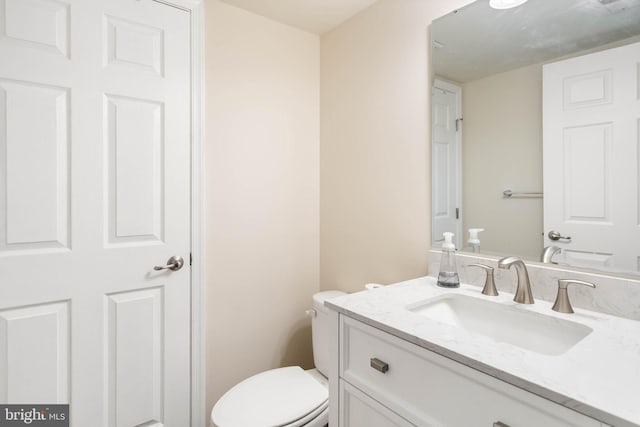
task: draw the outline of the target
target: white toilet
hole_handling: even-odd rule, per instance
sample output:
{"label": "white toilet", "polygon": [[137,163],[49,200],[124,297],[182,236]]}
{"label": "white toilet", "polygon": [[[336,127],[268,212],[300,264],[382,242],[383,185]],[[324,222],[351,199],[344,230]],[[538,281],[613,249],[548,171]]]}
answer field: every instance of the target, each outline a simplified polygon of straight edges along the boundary
{"label": "white toilet", "polygon": [[333,332],[328,323],[328,310],[324,306],[324,300],[346,294],[340,291],[324,291],[313,295],[312,341],[316,368],[306,371],[296,366],[275,369],[260,373],[244,380],[225,393],[214,406],[211,412],[212,427],[325,427],[328,423],[328,383],[329,343]]}

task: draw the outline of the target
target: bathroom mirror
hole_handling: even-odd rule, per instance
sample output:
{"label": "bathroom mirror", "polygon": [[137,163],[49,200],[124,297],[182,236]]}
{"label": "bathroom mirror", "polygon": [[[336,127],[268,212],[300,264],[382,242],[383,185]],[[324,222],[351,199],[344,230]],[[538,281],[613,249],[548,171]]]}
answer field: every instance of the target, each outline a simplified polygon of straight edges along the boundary
{"label": "bathroom mirror", "polygon": [[[491,9],[488,0],[479,0],[434,21],[431,26],[433,84],[432,89],[432,226],[433,246],[439,248],[443,231],[455,231],[459,250],[468,251],[468,228],[483,228],[479,235],[481,253],[492,255],[515,255],[530,261],[541,261],[544,247],[555,246],[562,250],[551,257],[554,263],[636,275],[640,274],[640,191],[638,167],[640,155],[640,0],[531,0],[516,8],[501,10]],[[619,149],[620,140],[628,147],[626,153]],[[550,231],[557,232],[558,241],[549,237]],[[619,61],[627,68],[617,69]]]}

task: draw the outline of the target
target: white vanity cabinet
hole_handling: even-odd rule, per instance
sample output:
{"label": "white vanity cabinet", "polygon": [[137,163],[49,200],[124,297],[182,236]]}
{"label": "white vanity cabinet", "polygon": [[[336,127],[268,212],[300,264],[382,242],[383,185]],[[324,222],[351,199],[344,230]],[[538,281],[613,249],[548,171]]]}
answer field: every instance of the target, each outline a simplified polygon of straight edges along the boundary
{"label": "white vanity cabinet", "polygon": [[340,395],[332,397],[332,404],[337,406],[337,414],[332,417],[332,427],[376,427],[399,426],[452,427],[601,427],[601,423],[592,419],[411,343],[341,314],[338,321],[340,331],[334,355],[334,365],[339,373],[332,378],[339,383],[331,388],[331,393]]}

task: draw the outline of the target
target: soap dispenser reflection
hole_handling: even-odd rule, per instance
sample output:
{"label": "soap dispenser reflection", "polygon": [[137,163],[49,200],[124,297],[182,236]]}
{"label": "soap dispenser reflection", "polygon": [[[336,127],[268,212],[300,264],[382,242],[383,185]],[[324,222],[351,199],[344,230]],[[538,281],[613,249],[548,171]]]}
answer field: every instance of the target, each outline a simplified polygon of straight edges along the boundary
{"label": "soap dispenser reflection", "polygon": [[482,228],[471,228],[467,231],[469,231],[469,235],[468,246],[470,251],[476,253],[480,252],[480,242],[479,238],[478,233],[484,231],[484,229]]}
{"label": "soap dispenser reflection", "polygon": [[456,265],[455,254],[455,246],[453,242],[453,238],[454,234],[450,232],[443,233],[444,239],[442,246],[442,254],[437,284],[438,286],[450,288],[456,288],[460,286]]}

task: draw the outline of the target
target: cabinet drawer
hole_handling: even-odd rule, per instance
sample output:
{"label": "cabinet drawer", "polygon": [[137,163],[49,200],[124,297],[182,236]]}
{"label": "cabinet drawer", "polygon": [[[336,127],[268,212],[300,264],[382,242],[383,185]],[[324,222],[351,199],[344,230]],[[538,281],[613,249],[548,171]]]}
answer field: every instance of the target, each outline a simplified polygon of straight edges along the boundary
{"label": "cabinet drawer", "polygon": [[[491,427],[498,421],[510,427],[601,427],[597,421],[439,355],[345,316],[341,316],[340,355],[340,377],[414,424],[421,426],[468,427]],[[373,367],[371,359],[376,359],[380,362]],[[384,363],[389,368],[384,373]]]}
{"label": "cabinet drawer", "polygon": [[340,384],[341,405],[340,403],[340,426],[345,427],[416,427],[389,410],[354,387],[342,380],[341,379]]}

